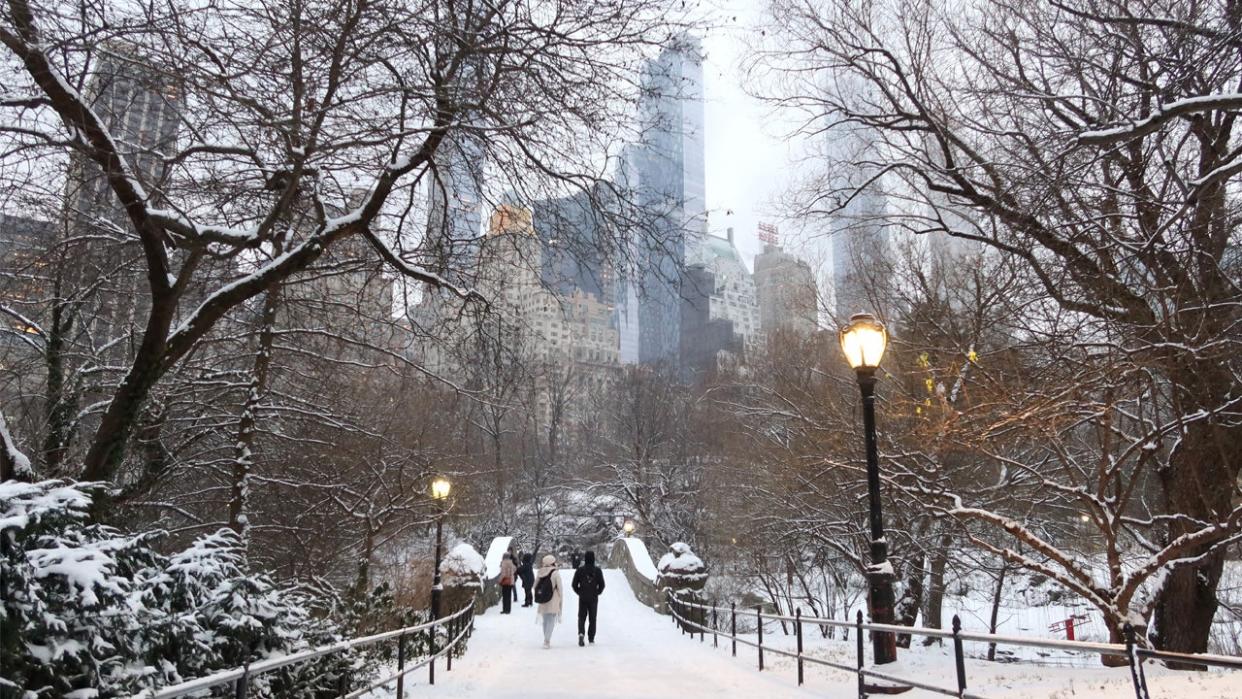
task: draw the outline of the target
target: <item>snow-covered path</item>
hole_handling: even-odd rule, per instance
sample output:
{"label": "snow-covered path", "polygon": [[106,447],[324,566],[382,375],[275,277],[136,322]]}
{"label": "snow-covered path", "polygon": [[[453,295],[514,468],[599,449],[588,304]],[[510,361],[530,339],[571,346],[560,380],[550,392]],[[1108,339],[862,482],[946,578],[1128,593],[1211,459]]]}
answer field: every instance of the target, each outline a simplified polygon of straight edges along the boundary
{"label": "snow-covered path", "polygon": [[[419,687],[407,696],[433,696],[445,699],[613,698],[682,699],[689,697],[808,697],[816,695],[800,690],[789,674],[759,673],[743,659],[732,659],[726,649],[712,650],[710,636],[704,645],[684,638],[667,616],[658,615],[635,598],[621,571],[605,570],[607,588],[600,600],[598,633],[595,646],[578,647],[576,635],[577,598],[569,589],[571,571],[561,572],[566,595],[563,620],[554,633],[551,650],[542,649],[542,634],[532,609],[514,608],[512,615],[501,615],[497,607],[476,618],[476,629],[466,654],[454,664],[453,672],[438,672],[435,690]],[[416,674],[414,685],[425,685],[425,674]]]}

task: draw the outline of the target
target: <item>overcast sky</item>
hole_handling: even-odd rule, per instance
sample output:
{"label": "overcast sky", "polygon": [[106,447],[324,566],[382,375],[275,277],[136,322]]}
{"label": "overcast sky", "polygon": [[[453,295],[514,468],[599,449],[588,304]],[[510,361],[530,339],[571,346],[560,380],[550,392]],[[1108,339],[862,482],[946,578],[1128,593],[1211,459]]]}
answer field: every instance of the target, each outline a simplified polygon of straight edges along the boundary
{"label": "overcast sky", "polygon": [[[706,196],[711,233],[724,238],[727,227],[734,227],[738,247],[749,266],[762,247],[756,236],[758,222],[780,224],[783,239],[790,249],[811,258],[822,258],[821,245],[806,245],[782,219],[776,200],[794,178],[791,172],[799,147],[787,140],[786,135],[793,124],[747,93],[739,64],[746,50],[750,34],[758,31],[764,17],[766,0],[714,0],[716,25],[703,33],[706,138]],[[815,266],[820,266],[820,259],[808,259]]]}

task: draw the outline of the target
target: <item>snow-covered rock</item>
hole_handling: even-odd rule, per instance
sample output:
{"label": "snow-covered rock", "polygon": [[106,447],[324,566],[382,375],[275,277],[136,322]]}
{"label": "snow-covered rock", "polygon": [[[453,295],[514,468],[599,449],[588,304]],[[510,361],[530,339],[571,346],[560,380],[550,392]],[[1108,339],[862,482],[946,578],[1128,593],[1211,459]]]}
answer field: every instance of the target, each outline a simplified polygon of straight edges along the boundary
{"label": "snow-covered rock", "polygon": [[443,559],[440,566],[442,582],[445,587],[481,587],[486,568],[485,560],[470,543],[462,542],[455,545]]}
{"label": "snow-covered rock", "polygon": [[691,549],[688,545],[682,542],[676,542],[670,546],[670,551],[663,556],[657,564],[659,575],[657,582],[658,587],[678,590],[699,590],[705,585],[708,576],[705,564]]}

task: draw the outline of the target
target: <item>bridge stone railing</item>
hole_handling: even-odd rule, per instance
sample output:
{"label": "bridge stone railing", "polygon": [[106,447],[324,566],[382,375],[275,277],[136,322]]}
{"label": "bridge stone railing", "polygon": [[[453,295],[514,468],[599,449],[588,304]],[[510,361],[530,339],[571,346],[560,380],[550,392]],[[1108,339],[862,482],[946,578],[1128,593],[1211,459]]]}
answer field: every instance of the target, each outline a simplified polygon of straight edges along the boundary
{"label": "bridge stone railing", "polygon": [[633,537],[622,537],[613,542],[607,561],[607,567],[619,569],[623,571],[637,599],[644,604],[663,614],[667,613],[665,596],[656,585],[658,574],[656,567],[643,541]]}

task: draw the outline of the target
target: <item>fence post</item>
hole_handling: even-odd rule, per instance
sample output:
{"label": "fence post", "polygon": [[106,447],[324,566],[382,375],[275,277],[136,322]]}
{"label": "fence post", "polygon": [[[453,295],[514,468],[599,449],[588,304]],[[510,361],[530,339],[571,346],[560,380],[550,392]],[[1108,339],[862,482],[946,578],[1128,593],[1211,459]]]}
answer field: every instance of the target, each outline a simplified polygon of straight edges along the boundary
{"label": "fence post", "polygon": [[397,691],[396,693],[397,699],[403,699],[404,685],[404,676],[403,672],[405,660],[405,635],[403,634],[398,637],[398,666]]}
{"label": "fence post", "polygon": [[732,657],[736,657],[737,653],[737,635],[736,612],[736,603],[731,601],[731,628],[732,650]]}
{"label": "fence post", "polygon": [[798,685],[802,686],[804,682],[803,645],[803,631],[801,617],[801,610],[799,606],[795,613],[795,624],[797,647],[797,663]]}
{"label": "fence post", "polygon": [[959,699],[965,696],[966,685],[967,687],[964,660],[963,644],[960,636],[961,624],[959,615],[955,614],[952,619],[952,627],[955,659]]}
{"label": "fence post", "polygon": [[867,695],[865,691],[865,683],[863,671],[865,661],[863,635],[863,616],[860,608],[856,615],[856,632],[857,654],[858,680],[858,695],[859,699],[865,699]]}
{"label": "fence post", "polygon": [[701,643],[705,642],[706,621],[707,611],[705,607],[704,608],[698,608],[700,640]]}
{"label": "fence post", "polygon": [[454,619],[446,623],[447,629],[447,635],[450,645],[446,654],[446,671],[452,671],[452,660],[456,646],[451,642],[456,638],[455,629],[456,617]]}
{"label": "fence post", "polygon": [[705,607],[700,609],[700,641],[705,643],[705,636],[707,624],[707,610]]}
{"label": "fence post", "polygon": [[235,699],[246,699],[248,689],[247,685],[248,673],[248,662],[247,665],[243,667],[243,674],[237,681],[235,687]]}
{"label": "fence post", "polygon": [[763,671],[764,667],[763,644],[763,627],[762,610],[761,606],[756,606],[758,633],[758,665],[759,671]]}
{"label": "fence post", "polygon": [[714,648],[718,648],[718,608],[713,605],[712,612],[713,645]]}

